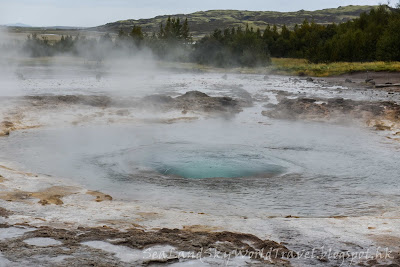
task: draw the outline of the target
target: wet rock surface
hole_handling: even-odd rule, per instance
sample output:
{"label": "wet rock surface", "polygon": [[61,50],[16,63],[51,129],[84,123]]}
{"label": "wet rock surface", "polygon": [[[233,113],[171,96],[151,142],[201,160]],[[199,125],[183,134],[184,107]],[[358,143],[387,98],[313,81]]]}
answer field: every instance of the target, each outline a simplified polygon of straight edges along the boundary
{"label": "wet rock surface", "polygon": [[242,111],[241,106],[238,100],[233,99],[230,97],[212,97],[202,92],[198,91],[189,91],[184,94],[180,96],[173,98],[169,96],[161,95],[153,95],[143,98],[143,102],[141,104],[142,108],[149,107],[168,110],[173,109],[181,110],[184,112],[193,111],[197,111],[211,113],[237,113]]}
{"label": "wet rock surface", "polygon": [[[215,251],[222,255],[230,255],[230,261],[235,258],[234,252],[250,253],[248,261],[258,264],[268,263],[277,266],[291,266],[288,262],[282,259],[282,255],[288,258],[296,257],[296,253],[275,242],[267,240],[262,240],[254,235],[229,232],[215,232],[172,229],[162,229],[151,231],[146,231],[136,228],[120,231],[106,227],[100,228],[85,228],[81,227],[75,230],[59,229],[47,227],[42,227],[32,230],[22,235],[0,241],[0,249],[9,262],[19,263],[30,260],[33,264],[49,265],[46,259],[54,259],[50,266],[66,266],[70,265],[79,266],[133,266],[131,264],[147,265],[169,263],[210,257],[210,251]],[[101,241],[103,245],[115,246],[125,252],[129,248],[132,252],[136,252],[136,257],[132,257],[128,260],[119,258],[117,254],[108,252],[85,245],[92,241]],[[148,251],[157,246],[162,249],[157,257],[148,257]],[[196,256],[192,258],[182,258],[185,252]],[[24,241],[34,239],[38,245],[32,245]],[[51,244],[40,244],[41,239],[45,241],[52,240]],[[12,226],[0,225],[5,230]],[[221,259],[221,264],[226,259]],[[53,261],[57,257],[59,261]]]}
{"label": "wet rock surface", "polygon": [[7,209],[0,207],[0,217],[8,218],[8,216],[12,214],[12,212],[7,210]]}
{"label": "wet rock surface", "polygon": [[119,122],[138,121],[134,116],[138,113],[145,114],[149,112],[156,112],[161,113],[179,111],[181,116],[172,118],[156,119],[152,118],[147,121],[166,123],[173,123],[185,120],[192,120],[197,118],[187,113],[192,113],[201,114],[206,116],[213,115],[231,116],[242,111],[243,107],[251,106],[253,101],[250,94],[242,89],[236,87],[234,95],[238,95],[238,100],[227,96],[213,97],[199,91],[189,91],[177,97],[172,97],[167,94],[163,94],[149,95],[141,98],[137,97],[128,97],[101,95],[40,95],[6,98],[0,98],[0,103],[11,108],[3,108],[3,118],[0,118],[0,136],[6,137],[16,130],[21,130],[35,128],[64,121],[73,125],[86,124],[90,122],[98,121],[110,123]]}
{"label": "wet rock surface", "polygon": [[394,120],[399,120],[400,116],[400,106],[393,102],[380,102],[356,101],[348,99],[338,98],[325,99],[313,98],[303,98],[291,99],[285,98],[270,110],[264,111],[262,114],[269,117],[279,119],[317,119],[324,120],[341,117],[344,118],[350,116],[351,119],[358,118],[369,119],[379,117],[389,117]]}
{"label": "wet rock surface", "polygon": [[[126,107],[148,109],[156,109],[167,110],[174,109],[190,111],[211,112],[231,112],[235,113],[240,112],[243,103],[250,105],[251,99],[249,100],[248,95],[244,95],[246,99],[241,102],[230,97],[212,97],[200,91],[189,91],[179,97],[173,97],[163,94],[158,94],[146,96],[139,100],[135,98],[126,98],[92,95],[65,95],[43,96],[26,96],[25,98],[32,106],[49,107],[56,105],[82,105],[107,108],[108,107]],[[9,128],[13,126],[11,122],[6,121],[2,123],[4,127]],[[243,92],[238,92],[243,95]]]}
{"label": "wet rock surface", "polygon": [[33,104],[31,105],[40,106],[48,105],[65,104],[78,104],[91,106],[98,107],[105,107],[110,106],[111,102],[111,98],[107,96],[91,95],[55,95],[53,96],[26,96],[25,98]]}

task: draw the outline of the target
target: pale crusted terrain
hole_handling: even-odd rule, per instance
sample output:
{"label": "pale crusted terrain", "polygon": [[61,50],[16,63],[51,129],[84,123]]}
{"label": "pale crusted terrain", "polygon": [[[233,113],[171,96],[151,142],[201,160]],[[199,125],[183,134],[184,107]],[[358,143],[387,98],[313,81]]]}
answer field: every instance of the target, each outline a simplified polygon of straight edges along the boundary
{"label": "pale crusted terrain", "polygon": [[[378,247],[399,251],[398,242],[400,235],[398,227],[400,219],[396,214],[382,212],[373,216],[349,217],[344,216],[312,218],[284,214],[280,216],[265,216],[257,214],[250,218],[246,216],[226,218],[192,210],[166,209],[145,205],[139,202],[122,201],[115,195],[105,194],[61,178],[21,171],[15,163],[4,161],[0,167],[0,214],[2,225],[0,232],[0,260],[11,266],[20,266],[28,263],[47,266],[120,266],[184,263],[199,264],[198,257],[190,258],[179,255],[181,251],[196,253],[212,248],[224,254],[239,250],[247,251],[278,250],[293,258],[303,250],[312,250],[313,246],[331,246],[334,251],[363,251],[370,248],[374,255]],[[158,94],[140,98],[122,98],[99,95],[76,96],[72,95],[35,96],[2,98],[0,106],[2,139],[15,131],[47,126],[58,127],[75,125],[128,123],[171,123],[196,120],[216,116],[232,116],[255,103],[263,105],[275,97],[277,101],[264,109],[263,115],[279,119],[311,120],[358,123],[387,132],[390,137],[396,139],[399,131],[399,106],[391,101],[375,101],[353,100],[337,97],[309,97],[302,93],[265,89],[270,95],[262,95],[261,91],[254,94],[252,98],[211,97],[200,92],[186,91],[174,96]],[[270,258],[232,257],[232,264],[237,266],[294,265],[321,264],[340,265],[342,259],[330,258],[321,251],[315,259],[304,262],[304,257],[300,259],[281,257]],[[366,266],[374,266],[378,264],[398,264],[399,256],[393,252],[386,258],[354,259]],[[159,253],[174,250],[165,257],[146,258],[146,249]],[[208,257],[205,261],[212,265],[222,265],[227,259]],[[342,89],[335,89],[339,97]]]}

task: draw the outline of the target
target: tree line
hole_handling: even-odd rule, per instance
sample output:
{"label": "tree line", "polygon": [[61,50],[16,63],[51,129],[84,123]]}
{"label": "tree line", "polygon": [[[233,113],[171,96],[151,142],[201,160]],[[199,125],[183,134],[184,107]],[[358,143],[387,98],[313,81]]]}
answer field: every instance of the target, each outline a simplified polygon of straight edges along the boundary
{"label": "tree line", "polygon": [[276,26],[271,27],[267,27],[263,34],[263,38],[268,46],[272,56],[277,57],[284,57],[305,58],[312,62],[338,62],[342,61],[355,62],[361,62],[381,60],[386,61],[400,61],[400,20],[400,8],[391,8],[386,5],[381,5],[367,13],[363,13],[356,19],[340,24],[320,25],[313,22],[304,21],[301,25],[296,25],[293,30],[289,30],[285,25],[279,33]]}
{"label": "tree line", "polygon": [[[284,25],[280,29],[275,25],[268,25],[263,32],[248,27],[243,31],[239,28],[235,29],[215,30],[214,33],[201,39],[195,47],[195,59],[202,63],[207,63],[212,59],[219,64],[229,62],[231,58],[238,59],[241,65],[259,64],[255,61],[267,62],[269,54],[271,57],[304,58],[314,63],[340,62],[344,61],[348,62],[389,61],[400,61],[400,7],[392,8],[386,5],[381,5],[369,12],[362,13],[359,18],[339,24],[320,25],[306,20],[300,25],[296,25],[291,29]],[[235,54],[238,50],[239,55]]]}
{"label": "tree line", "polygon": [[246,66],[250,67],[267,65],[270,61],[270,57],[306,58],[311,62],[370,61],[380,60],[387,61],[400,61],[400,7],[392,8],[386,5],[381,5],[369,12],[363,13],[356,19],[338,24],[321,25],[306,20],[300,25],[296,25],[291,29],[284,25],[280,28],[276,25],[268,25],[264,31],[247,26],[243,29],[242,27],[222,29],[217,29],[212,33],[194,42],[192,37],[187,19],[183,20],[169,17],[165,23],[161,23],[158,31],[151,34],[143,33],[141,26],[134,26],[129,33],[120,30],[115,39],[108,33],[97,40],[78,36],[62,36],[61,40],[51,43],[45,38],[38,38],[36,34],[29,36],[23,48],[33,56],[51,56],[57,53],[71,53],[100,60],[106,56],[110,50],[117,50],[126,49],[133,53],[137,53],[144,49],[150,49],[159,59],[168,60],[194,62],[222,67],[239,66]]}

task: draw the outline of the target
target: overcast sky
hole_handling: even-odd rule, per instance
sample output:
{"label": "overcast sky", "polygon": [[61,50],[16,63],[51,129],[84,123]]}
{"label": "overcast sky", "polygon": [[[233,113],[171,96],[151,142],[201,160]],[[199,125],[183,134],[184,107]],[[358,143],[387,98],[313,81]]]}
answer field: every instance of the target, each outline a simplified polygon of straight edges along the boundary
{"label": "overcast sky", "polygon": [[337,0],[308,0],[301,1],[279,0],[211,0],[130,0],[0,0],[0,24],[21,23],[28,24],[34,26],[95,26],[119,20],[128,19],[150,18],[158,15],[186,13],[216,9],[264,10],[285,11],[296,11],[301,9],[310,10],[314,10],[349,5],[373,5],[388,1],[368,0],[347,0],[343,1]]}

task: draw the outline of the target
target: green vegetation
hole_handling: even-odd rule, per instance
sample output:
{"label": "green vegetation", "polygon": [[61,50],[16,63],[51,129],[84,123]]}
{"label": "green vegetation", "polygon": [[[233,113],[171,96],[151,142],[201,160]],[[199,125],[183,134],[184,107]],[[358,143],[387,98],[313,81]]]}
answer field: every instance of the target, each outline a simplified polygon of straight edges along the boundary
{"label": "green vegetation", "polygon": [[187,18],[183,22],[178,18],[172,18],[170,17],[166,20],[165,25],[161,22],[158,33],[154,33],[149,39],[148,37],[146,44],[153,52],[156,55],[160,58],[172,61],[188,61],[191,48],[192,40],[192,36],[189,27]]}
{"label": "green vegetation", "polygon": [[239,26],[238,28],[226,29],[222,32],[221,30],[215,30],[213,34],[205,37],[196,43],[192,57],[194,61],[201,64],[214,65],[220,67],[243,66],[249,67],[264,66],[269,63],[269,51],[263,40],[260,30],[254,31],[254,29],[247,26],[245,30],[242,30]]}
{"label": "green vegetation", "polygon": [[143,32],[141,26],[134,26],[128,33],[121,29],[115,38],[109,32],[97,38],[89,38],[77,35],[74,37],[71,35],[62,36],[59,40],[54,38],[51,42],[46,36],[39,37],[37,33],[30,34],[22,46],[22,50],[32,57],[48,57],[66,53],[84,57],[89,60],[101,61],[106,57],[111,57],[122,54],[126,55],[138,53],[145,49],[149,49],[161,59],[165,60],[180,61],[189,61],[192,48],[192,37],[187,20],[182,21],[178,18],[168,18],[165,22],[165,24],[161,24],[158,32],[151,35]]}
{"label": "green vegetation", "polygon": [[[291,30],[284,25],[279,31],[277,25],[268,26],[261,35],[261,30],[254,31],[247,26],[243,42],[235,40],[233,44],[253,51],[257,55],[254,59],[269,52],[272,57],[295,58],[304,58],[313,63],[346,62],[400,61],[400,33],[399,29],[400,23],[400,8],[391,8],[385,5],[381,5],[367,13],[362,13],[359,18],[338,25],[334,24],[322,25],[305,20],[301,25],[297,25]],[[205,37],[198,42],[200,47],[205,48],[199,52],[206,54],[204,58],[219,59],[225,57],[223,52],[214,52],[217,40],[222,46],[234,49],[229,41],[233,32],[242,32],[240,26],[236,29],[215,30],[214,34]],[[239,61],[239,64],[249,66],[248,61]],[[209,63],[204,60],[199,60],[200,63]]]}
{"label": "green vegetation", "polygon": [[29,36],[22,46],[22,50],[32,57],[49,57],[53,56],[57,54],[70,53],[79,56],[83,56],[89,59],[94,60],[99,60],[103,57],[106,52],[106,49],[109,49],[113,43],[110,34],[106,34],[97,41],[96,39],[88,39],[85,37],[80,37],[78,34],[76,37],[68,36],[62,36],[60,40],[51,42],[45,37],[39,38],[35,33]]}
{"label": "green vegetation", "polygon": [[47,38],[43,37],[42,39],[39,39],[36,34],[31,34],[33,35],[28,35],[28,37],[24,46],[24,49],[29,52],[32,57],[42,57],[51,56],[54,54],[54,50],[52,46],[50,44]]}
{"label": "green vegetation", "polygon": [[365,62],[379,60],[391,60],[400,61],[400,48],[397,44],[400,39],[399,31],[397,30],[400,25],[400,8],[393,9],[381,4],[378,8],[372,10],[368,13],[362,13],[359,18],[340,24],[320,25],[313,22],[304,21],[301,25],[296,25],[292,31],[284,26],[278,34],[275,25],[272,29],[268,27],[264,33],[264,38],[266,43],[270,49],[271,55],[277,57],[284,57],[305,58],[315,63],[328,62],[348,61],[353,62]]}
{"label": "green vegetation", "polygon": [[288,75],[321,77],[334,76],[348,73],[363,72],[379,72],[381,71],[396,72],[400,71],[400,62],[385,62],[381,61],[371,62],[344,62],[322,63],[316,64],[304,59],[286,58],[271,58],[271,65],[267,67],[269,71],[276,74]]}
{"label": "green vegetation", "polygon": [[[296,24],[301,24],[304,20],[313,21],[318,24],[328,24],[345,22],[357,18],[362,12],[368,12],[376,6],[345,6],[341,7],[314,11],[308,11],[302,10],[295,12],[256,11],[228,10],[214,10],[197,12],[189,14],[182,14],[170,15],[173,17],[182,19],[187,18],[193,35],[197,38],[211,33],[217,28],[221,29],[242,27],[243,29],[247,26],[263,30],[269,25],[277,24],[278,28],[286,24],[291,29]],[[139,26],[148,34],[158,31],[160,24],[165,22],[169,16],[159,16],[150,19],[128,20],[118,21],[94,28],[96,30],[106,32],[117,32],[121,29],[127,32],[134,26]]]}
{"label": "green vegetation", "polygon": [[382,5],[364,13],[357,18],[344,23],[323,25],[305,20],[300,25],[296,25],[291,29],[284,25],[279,29],[278,25],[267,25],[264,30],[247,25],[244,29],[240,27],[217,29],[212,33],[194,42],[189,27],[189,20],[169,17],[164,22],[160,23],[158,30],[149,35],[139,25],[135,25],[127,33],[121,28],[115,39],[109,32],[97,39],[91,39],[83,37],[62,36],[59,41],[50,42],[46,37],[39,38],[35,33],[29,36],[23,48],[34,57],[52,56],[57,53],[70,53],[85,57],[91,60],[101,61],[106,56],[113,56],[115,51],[124,51],[132,54],[140,52],[145,49],[150,50],[161,60],[183,62],[189,62],[216,67],[232,68],[239,67],[265,67],[270,65],[272,56],[273,71],[280,73],[287,73],[301,75],[326,76],[361,71],[399,71],[399,63],[387,63],[400,61],[400,30],[400,7],[392,8],[386,5]]}
{"label": "green vegetation", "polygon": [[161,67],[182,70],[194,70],[204,72],[256,74],[271,74],[286,75],[301,76],[324,77],[335,76],[352,73],[363,72],[396,72],[400,71],[400,62],[366,62],[368,63],[355,62],[318,63],[320,64],[310,63],[306,59],[284,58],[271,58],[271,62],[268,66],[250,67],[235,66],[227,67],[219,67],[194,63],[169,62],[161,61],[159,63]]}

